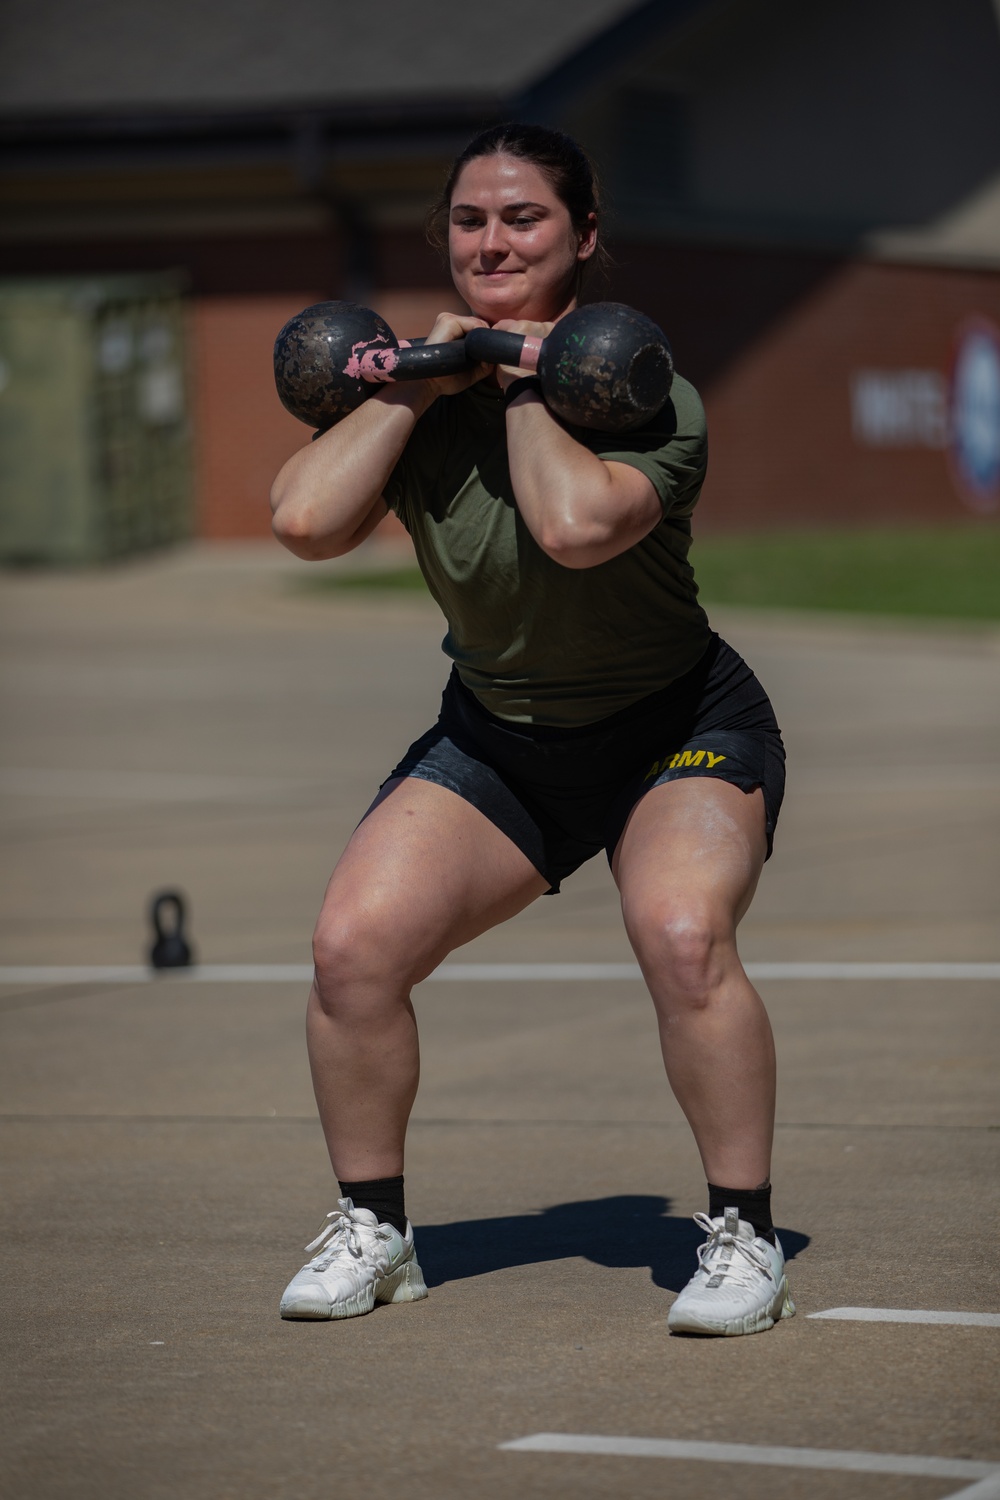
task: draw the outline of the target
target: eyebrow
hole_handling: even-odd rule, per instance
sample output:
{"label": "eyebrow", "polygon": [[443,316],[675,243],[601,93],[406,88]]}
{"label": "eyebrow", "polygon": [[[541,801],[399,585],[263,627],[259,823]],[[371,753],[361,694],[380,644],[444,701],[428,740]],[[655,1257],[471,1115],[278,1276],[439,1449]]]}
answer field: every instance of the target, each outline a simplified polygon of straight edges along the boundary
{"label": "eyebrow", "polygon": [[[503,205],[502,211],[517,211],[527,208],[536,208],[547,212],[547,205],[528,200],[527,201],[512,203]],[[451,211],[474,211],[479,212],[483,211],[480,205],[465,203],[452,204]]]}

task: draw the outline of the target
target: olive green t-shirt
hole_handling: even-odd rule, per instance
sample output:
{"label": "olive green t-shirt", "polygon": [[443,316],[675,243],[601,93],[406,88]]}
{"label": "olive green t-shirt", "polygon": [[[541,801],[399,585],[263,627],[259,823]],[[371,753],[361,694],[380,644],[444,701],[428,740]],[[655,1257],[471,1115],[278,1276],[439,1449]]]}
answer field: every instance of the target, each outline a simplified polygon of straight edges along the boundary
{"label": "olive green t-shirt", "polygon": [[669,684],[693,666],[707,648],[710,632],[687,558],[691,540],[690,519],[704,478],[707,454],[704,412],[696,390],[682,378],[675,378],[667,405],[647,426],[623,435],[570,428],[573,437],[606,460],[631,464],[650,478],[663,504],[663,518],[650,534],[622,554],[590,568],[568,569],[551,559],[536,543],[516,507],[508,466],[503,394],[481,383],[456,396],[440,398],[419,421],[384,490],[385,498],[411,535],[420,568],[449,625],[442,649],[455,661],[461,680],[490,712],[507,720],[571,727],[594,722]]}

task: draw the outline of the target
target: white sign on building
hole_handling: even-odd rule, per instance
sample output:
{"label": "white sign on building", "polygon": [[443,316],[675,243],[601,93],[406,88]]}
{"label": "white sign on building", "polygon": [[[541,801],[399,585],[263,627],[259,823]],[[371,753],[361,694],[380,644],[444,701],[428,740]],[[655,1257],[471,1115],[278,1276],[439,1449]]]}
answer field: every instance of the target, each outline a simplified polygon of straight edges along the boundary
{"label": "white sign on building", "polygon": [[916,446],[938,449],[946,447],[948,439],[948,397],[946,380],[938,371],[921,369],[878,370],[858,370],[851,376],[851,402],[852,430],[856,440],[866,446],[882,448],[907,448]]}
{"label": "white sign on building", "polygon": [[960,497],[972,508],[985,514],[1000,509],[1000,330],[985,318],[974,318],[959,328],[950,380],[939,370],[914,368],[857,370],[850,377],[851,427],[856,442],[868,448],[947,450],[952,476]]}

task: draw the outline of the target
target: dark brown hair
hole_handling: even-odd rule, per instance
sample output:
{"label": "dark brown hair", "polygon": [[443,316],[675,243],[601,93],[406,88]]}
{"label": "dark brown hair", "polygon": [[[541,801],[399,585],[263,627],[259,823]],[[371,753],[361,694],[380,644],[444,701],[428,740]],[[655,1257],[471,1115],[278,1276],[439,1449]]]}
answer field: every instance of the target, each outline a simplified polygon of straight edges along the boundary
{"label": "dark brown hair", "polygon": [[[587,154],[573,139],[559,131],[536,125],[507,122],[488,128],[475,137],[454,161],[441,193],[429,212],[426,225],[428,241],[447,259],[448,251],[448,227],[452,195],[458,178],[465,165],[476,158],[491,155],[506,155],[530,162],[544,175],[568,212],[574,229],[581,234],[587,229],[594,215],[600,228],[600,193],[595,169]],[[593,264],[606,271],[608,258],[598,233],[597,249],[589,261],[578,263],[573,290],[578,292],[586,271]]]}

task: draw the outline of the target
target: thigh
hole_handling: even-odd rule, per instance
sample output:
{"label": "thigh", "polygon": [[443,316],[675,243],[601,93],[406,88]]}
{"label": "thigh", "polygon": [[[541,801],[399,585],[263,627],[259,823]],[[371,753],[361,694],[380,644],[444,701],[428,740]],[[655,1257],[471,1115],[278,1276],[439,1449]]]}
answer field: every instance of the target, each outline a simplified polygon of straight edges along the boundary
{"label": "thigh", "polygon": [[411,776],[387,784],[354,834],[329,881],[317,930],[318,944],[331,943],[341,957],[352,948],[377,953],[380,964],[395,971],[405,970],[411,984],[426,976],[451,950],[517,913],[548,889],[548,884],[522,851],[475,807],[447,788]]}
{"label": "thigh", "polygon": [[731,783],[706,777],[692,777],[656,785],[634,805],[612,858],[612,869],[620,891],[627,929],[634,944],[644,926],[677,912],[709,924],[718,937],[734,931],[751,902],[767,853],[767,824],[763,792],[759,787],[748,792]]}

